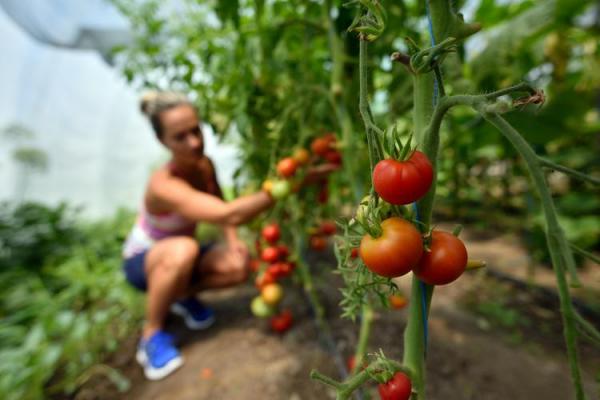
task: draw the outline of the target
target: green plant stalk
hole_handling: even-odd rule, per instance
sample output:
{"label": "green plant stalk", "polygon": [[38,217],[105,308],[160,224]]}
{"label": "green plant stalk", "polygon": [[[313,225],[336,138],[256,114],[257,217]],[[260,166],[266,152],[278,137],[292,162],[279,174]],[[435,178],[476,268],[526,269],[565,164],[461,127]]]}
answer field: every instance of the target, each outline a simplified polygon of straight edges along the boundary
{"label": "green plant stalk", "polygon": [[368,300],[363,306],[361,312],[361,324],[360,328],[358,341],[357,346],[355,350],[354,359],[355,360],[354,367],[350,373],[352,374],[361,368],[366,353],[373,319],[374,315],[371,303]]}
{"label": "green plant stalk", "polygon": [[[345,400],[349,399],[353,392],[370,379],[372,374],[373,374],[384,369],[385,365],[380,361],[376,361],[354,375],[344,382],[338,382],[329,377],[322,374],[315,370],[312,370],[310,374],[311,379],[317,380],[336,389],[336,400]],[[411,376],[412,372],[400,364],[391,360],[387,360],[388,367],[391,365],[395,371],[402,371]]]}
{"label": "green plant stalk", "polygon": [[365,40],[360,40],[359,55],[359,110],[364,123],[366,131],[369,153],[371,175],[377,162],[383,158],[383,151],[377,137],[375,137],[376,133],[382,131],[373,123],[368,103],[368,90],[367,86],[368,82],[367,59],[367,52],[368,42]]}
{"label": "green plant stalk", "polygon": [[[424,285],[413,275],[412,282],[408,319],[404,334],[404,346],[403,363],[413,372],[412,379],[413,386],[419,400],[425,400],[425,353],[424,324],[427,324],[430,305],[433,294],[433,285]],[[433,204],[436,187],[435,175],[439,145],[439,131],[431,132],[426,129],[433,113],[433,100],[434,80],[432,72],[425,74],[415,74],[413,78],[414,86],[413,97],[414,101],[413,124],[415,128],[415,137],[420,148],[427,156],[432,164],[434,172],[434,179],[431,187],[427,194],[418,202],[420,220],[424,225],[424,230],[428,230],[431,223]],[[425,304],[422,303],[425,297]],[[425,306],[425,313],[422,307]]]}
{"label": "green plant stalk", "polygon": [[478,110],[486,120],[498,129],[511,143],[525,161],[535,187],[541,200],[542,206],[547,224],[546,229],[546,239],[557,281],[559,291],[560,305],[563,322],[563,329],[571,373],[571,378],[574,385],[577,400],[585,400],[586,398],[583,388],[578,356],[577,343],[577,336],[575,323],[576,319],[565,275],[566,259],[561,242],[565,242],[563,232],[559,224],[554,204],[543,173],[539,165],[537,156],[530,146],[514,128],[498,114],[488,112],[482,107],[478,107]]}
{"label": "green plant stalk", "polygon": [[541,164],[546,167],[552,169],[559,171],[572,176],[576,178],[593,184],[600,185],[600,179],[591,176],[561,165],[553,162],[543,157],[538,156],[538,159]]}
{"label": "green plant stalk", "polygon": [[569,246],[576,252],[583,256],[588,258],[593,261],[599,264],[600,264],[600,258],[589,252],[575,245],[576,244],[569,243]]}

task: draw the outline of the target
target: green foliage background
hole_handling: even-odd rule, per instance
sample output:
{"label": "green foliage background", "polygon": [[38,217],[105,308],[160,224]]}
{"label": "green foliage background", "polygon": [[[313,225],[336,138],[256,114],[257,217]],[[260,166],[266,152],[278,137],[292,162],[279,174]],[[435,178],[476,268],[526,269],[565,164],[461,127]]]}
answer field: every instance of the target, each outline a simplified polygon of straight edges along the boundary
{"label": "green foliage background", "polygon": [[[136,3],[114,0],[133,23],[138,34],[135,46],[117,51],[117,61],[130,81],[140,87],[182,90],[196,100],[203,117],[226,140],[237,142],[243,151],[242,168],[236,176],[256,187],[279,157],[288,154],[294,145],[305,145],[324,130],[335,130],[343,141],[346,173],[337,187],[351,187],[354,201],[366,192],[369,181],[364,132],[358,111],[357,39],[346,31],[356,12],[341,1],[182,1],[177,9],[167,10],[154,0]],[[600,79],[599,12],[593,1],[557,0],[500,2],[485,0],[468,4],[475,5],[473,22],[480,22],[484,29],[445,62],[443,73],[448,94],[488,92],[525,80],[544,90],[547,97],[544,107],[527,107],[507,118],[535,147],[537,153],[557,162],[593,175],[599,175]],[[548,262],[542,234],[543,228],[523,166],[510,146],[489,126],[471,112],[458,109],[445,124],[440,159],[438,217],[458,218],[482,227],[511,227],[525,235],[535,257]],[[387,30],[370,48],[373,115],[380,126],[395,124],[407,135],[411,130],[412,86],[410,75],[402,65],[390,62],[391,52],[405,50],[404,36],[426,45],[428,41],[424,1],[382,2],[388,14]],[[569,239],[588,249],[597,248],[600,241],[600,202],[597,188],[554,173],[550,179]]]}

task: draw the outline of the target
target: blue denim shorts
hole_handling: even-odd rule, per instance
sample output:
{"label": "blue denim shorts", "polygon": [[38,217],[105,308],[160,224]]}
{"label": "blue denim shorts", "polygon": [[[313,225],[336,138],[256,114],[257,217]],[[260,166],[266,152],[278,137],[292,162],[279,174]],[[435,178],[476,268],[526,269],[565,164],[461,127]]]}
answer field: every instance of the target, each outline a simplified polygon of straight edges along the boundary
{"label": "blue denim shorts", "polygon": [[[123,268],[127,281],[136,288],[141,291],[147,291],[147,280],[145,272],[145,258],[149,249],[146,250],[123,260]],[[216,244],[213,242],[202,244],[200,244],[200,255],[198,261]],[[191,287],[200,281],[200,275],[195,268],[190,281]]]}

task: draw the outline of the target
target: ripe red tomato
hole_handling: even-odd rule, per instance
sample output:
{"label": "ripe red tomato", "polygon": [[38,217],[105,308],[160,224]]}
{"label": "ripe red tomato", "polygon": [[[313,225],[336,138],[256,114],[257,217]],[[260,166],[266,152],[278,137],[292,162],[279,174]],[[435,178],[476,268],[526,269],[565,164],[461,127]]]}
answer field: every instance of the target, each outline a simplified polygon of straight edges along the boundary
{"label": "ripe red tomato", "polygon": [[337,227],[335,222],[330,220],[326,220],[321,223],[321,224],[319,229],[320,233],[327,236],[335,234],[337,230]]}
{"label": "ripe red tomato", "polygon": [[277,247],[279,254],[279,259],[283,261],[286,260],[290,253],[289,249],[285,244],[281,244],[277,246]]}
{"label": "ripe red tomato", "polygon": [[290,263],[284,262],[276,262],[268,266],[267,271],[268,272],[276,279],[282,278],[290,275],[293,269],[292,265]]}
{"label": "ripe red tomato", "polygon": [[423,252],[423,244],[421,235],[412,223],[398,217],[393,217],[385,220],[380,224],[383,231],[381,236],[374,239],[371,235],[367,234],[362,238],[360,246],[360,254],[361,258],[367,267],[374,273],[387,277],[397,277],[406,274],[416,266]]}
{"label": "ripe red tomato", "polygon": [[266,262],[272,263],[277,261],[279,257],[279,252],[277,248],[278,247],[271,246],[263,249],[261,253],[261,259]]}
{"label": "ripe red tomato", "polygon": [[280,229],[277,223],[272,223],[263,227],[262,231],[261,232],[262,236],[267,242],[272,244],[278,241],[280,237]]}
{"label": "ripe red tomato", "polygon": [[405,373],[401,372],[396,372],[394,376],[388,382],[378,385],[378,390],[381,400],[409,400],[410,396],[411,396],[412,386],[411,382],[409,378]]}
{"label": "ripe red tomato", "polygon": [[327,245],[327,242],[325,238],[321,236],[315,235],[314,235],[310,237],[310,246],[313,250],[317,251],[321,251],[325,249]]}
{"label": "ripe red tomato", "polygon": [[259,290],[263,288],[265,286],[270,284],[275,283],[276,279],[269,271],[265,271],[262,275],[258,275],[255,280],[255,285]]}
{"label": "ripe red tomato", "polygon": [[325,153],[324,158],[328,161],[333,164],[340,165],[342,162],[342,155],[336,150],[330,150]]}
{"label": "ripe red tomato", "polygon": [[279,276],[283,277],[287,277],[288,276],[292,273],[293,269],[293,267],[291,263],[286,262],[282,262],[280,263],[279,272]]}
{"label": "ripe red tomato", "polygon": [[468,258],[466,247],[459,238],[448,232],[434,230],[432,233],[432,238],[429,252],[424,252],[420,261],[414,270],[415,275],[424,282],[433,285],[442,285],[447,284],[457,279],[464,271],[466,267]]}
{"label": "ripe red tomato", "polygon": [[270,323],[272,330],[278,333],[283,333],[291,327],[293,322],[293,318],[290,310],[284,310],[278,315],[273,316],[270,321]]}
{"label": "ripe red tomato", "polygon": [[282,158],[278,163],[276,168],[279,175],[283,177],[289,177],[293,176],[298,166],[297,162],[294,158],[290,157]]}
{"label": "ripe red tomato", "polygon": [[311,149],[314,154],[324,157],[323,156],[330,150],[331,146],[332,142],[333,143],[331,139],[327,137],[318,137],[311,142]]}
{"label": "ripe red tomato", "polygon": [[423,153],[419,151],[415,151],[407,161],[399,161],[391,159],[386,159],[378,162],[373,171],[373,185],[375,190],[381,198],[390,203],[398,205],[411,203],[419,199],[425,195],[431,186],[433,179],[433,169],[431,163]]}
{"label": "ripe red tomato", "polygon": [[351,258],[357,258],[359,255],[359,249],[357,248],[352,248],[351,253]]}

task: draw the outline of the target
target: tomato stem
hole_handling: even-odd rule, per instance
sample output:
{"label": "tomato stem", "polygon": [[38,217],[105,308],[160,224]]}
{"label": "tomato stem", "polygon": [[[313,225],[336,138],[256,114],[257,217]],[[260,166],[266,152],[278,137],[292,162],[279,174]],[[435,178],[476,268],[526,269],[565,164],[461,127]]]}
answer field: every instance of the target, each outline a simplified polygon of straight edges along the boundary
{"label": "tomato stem", "polygon": [[564,270],[570,266],[574,269],[574,262],[572,253],[566,240],[562,229],[559,224],[552,197],[541,168],[538,163],[538,158],[532,148],[514,128],[503,118],[499,115],[494,113],[488,113],[481,107],[476,108],[488,122],[498,129],[511,143],[525,161],[535,187],[541,200],[543,210],[547,225],[545,232],[547,244],[550,254],[558,286],[561,312],[563,321],[563,330],[571,372],[571,378],[574,385],[577,400],[584,400],[586,396],[583,389],[577,345],[577,334],[575,324],[576,317]]}

